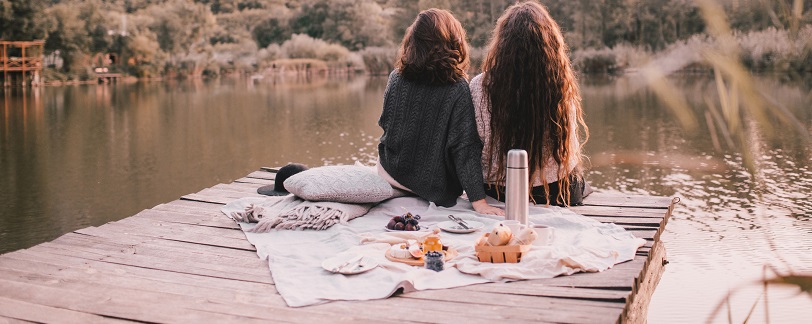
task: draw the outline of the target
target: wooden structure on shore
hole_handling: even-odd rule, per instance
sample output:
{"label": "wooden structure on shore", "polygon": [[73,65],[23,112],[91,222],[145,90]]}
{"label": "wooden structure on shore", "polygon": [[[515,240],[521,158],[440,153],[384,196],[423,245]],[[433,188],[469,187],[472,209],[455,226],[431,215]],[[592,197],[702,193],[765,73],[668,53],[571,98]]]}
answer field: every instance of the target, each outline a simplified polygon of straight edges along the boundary
{"label": "wooden structure on shore", "polygon": [[267,63],[271,66],[266,70],[271,74],[283,74],[302,76],[325,75],[339,75],[344,74],[348,75],[353,73],[355,67],[348,63],[346,65],[333,63],[329,64],[325,61],[317,59],[298,58],[296,59],[280,59]]}
{"label": "wooden structure on shore", "polygon": [[218,185],[108,224],[76,230],[53,241],[0,256],[0,322],[156,322],[398,322],[409,321],[432,322],[492,322],[498,320],[571,323],[644,323],[649,300],[660,278],[665,260],[665,250],[659,238],[675,205],[671,198],[593,193],[574,211],[603,222],[614,222],[647,241],[634,259],[600,273],[584,273],[541,280],[483,284],[450,289],[421,291],[370,301],[342,301],[300,308],[288,308],[276,290],[266,261],[258,259],[255,250],[235,223],[220,212],[221,205],[238,198],[258,195],[255,189],[274,182],[275,169],[263,168],[231,183]]}
{"label": "wooden structure on shore", "polygon": [[[44,40],[24,41],[10,41],[0,40],[0,67],[3,71],[3,86],[10,86],[12,83],[11,78],[13,74],[21,73],[21,84],[25,86],[26,80],[26,74],[30,73],[33,79],[32,84],[38,84],[41,71],[43,67],[43,54]],[[15,53],[19,50],[19,54]]]}

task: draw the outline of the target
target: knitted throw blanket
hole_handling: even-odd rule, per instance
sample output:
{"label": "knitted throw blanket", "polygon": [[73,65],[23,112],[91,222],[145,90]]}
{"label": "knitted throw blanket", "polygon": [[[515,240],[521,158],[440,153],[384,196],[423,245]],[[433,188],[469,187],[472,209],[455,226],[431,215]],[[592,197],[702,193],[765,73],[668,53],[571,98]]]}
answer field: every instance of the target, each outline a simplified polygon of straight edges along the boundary
{"label": "knitted throw blanket", "polygon": [[374,204],[352,204],[332,202],[317,202],[304,200],[293,195],[270,197],[255,200],[247,205],[242,211],[233,211],[228,215],[236,221],[245,222],[257,222],[257,225],[248,232],[262,233],[269,232],[273,229],[303,229],[324,230],[338,223],[345,223],[357,217],[365,215]]}

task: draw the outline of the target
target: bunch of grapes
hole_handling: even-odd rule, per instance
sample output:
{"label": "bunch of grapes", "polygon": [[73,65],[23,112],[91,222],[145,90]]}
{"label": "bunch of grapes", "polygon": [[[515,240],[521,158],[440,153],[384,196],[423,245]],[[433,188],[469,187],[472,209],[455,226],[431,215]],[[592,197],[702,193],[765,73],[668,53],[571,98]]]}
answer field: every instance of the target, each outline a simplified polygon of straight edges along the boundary
{"label": "bunch of grapes", "polygon": [[420,226],[418,224],[418,220],[421,218],[420,215],[413,215],[408,212],[405,215],[393,217],[389,222],[386,227],[391,230],[408,231],[415,231],[420,230]]}

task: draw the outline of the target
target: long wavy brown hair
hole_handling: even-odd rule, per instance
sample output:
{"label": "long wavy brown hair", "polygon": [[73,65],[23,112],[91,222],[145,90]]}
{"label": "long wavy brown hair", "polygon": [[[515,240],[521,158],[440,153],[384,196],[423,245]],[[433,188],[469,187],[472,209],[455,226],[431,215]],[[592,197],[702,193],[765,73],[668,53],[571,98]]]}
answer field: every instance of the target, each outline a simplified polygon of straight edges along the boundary
{"label": "long wavy brown hair", "polygon": [[468,45],[466,39],[466,34],[460,23],[449,11],[432,8],[419,13],[415,20],[407,30],[402,41],[398,57],[394,65],[407,80],[438,85],[453,83],[463,78],[467,78],[466,70],[469,66]]}
{"label": "long wavy brown hair", "polygon": [[[573,123],[579,124],[584,131],[582,144],[586,142],[588,130],[582,116],[580,92],[568,55],[568,48],[558,25],[543,6],[535,2],[528,1],[510,6],[499,19],[482,66],[484,99],[490,110],[490,123],[491,133],[488,157],[488,163],[497,167],[489,173],[487,179],[494,179],[502,183],[506,177],[506,156],[509,149],[524,149],[528,152],[530,178],[541,177],[548,203],[552,202],[548,182],[541,168],[550,157],[559,165],[558,171],[560,194],[554,199],[560,204],[569,205],[571,175],[582,176],[582,152],[573,150],[567,143],[579,137],[572,130]],[[575,169],[570,170],[569,165],[573,162],[577,163]]]}

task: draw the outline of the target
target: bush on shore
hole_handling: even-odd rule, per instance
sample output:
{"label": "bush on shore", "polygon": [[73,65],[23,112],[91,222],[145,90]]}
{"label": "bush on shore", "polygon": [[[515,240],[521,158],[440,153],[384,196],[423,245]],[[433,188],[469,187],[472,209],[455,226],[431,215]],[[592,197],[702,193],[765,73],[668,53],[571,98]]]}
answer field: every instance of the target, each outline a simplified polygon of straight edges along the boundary
{"label": "bush on shore", "polygon": [[394,68],[394,63],[396,59],[398,49],[393,46],[388,47],[368,47],[358,52],[363,61],[367,73],[373,75],[388,75]]}
{"label": "bush on shore", "polygon": [[[623,44],[610,48],[576,50],[571,54],[574,68],[583,73],[621,73],[628,70],[642,67],[650,61],[656,59],[660,65],[664,65],[666,70],[679,69],[708,66],[700,54],[707,49],[711,49],[717,46],[716,41],[705,34],[697,34],[690,38],[670,45],[656,55],[642,48]],[[801,73],[812,72],[812,26],[806,25],[793,37],[788,30],[782,30],[771,27],[760,31],[736,32],[732,35],[739,45],[741,62],[752,71],[761,72],[792,72]]]}
{"label": "bush on shore", "polygon": [[741,58],[744,65],[753,71],[769,71],[784,72],[788,71],[799,72],[812,72],[812,26],[808,25],[798,31],[798,34],[794,37],[786,30],[779,30],[773,27],[761,31],[745,33],[737,33],[735,36],[741,47]]}

